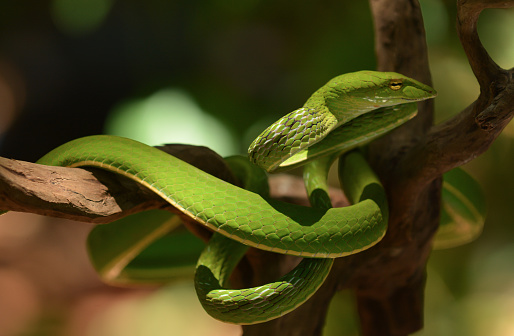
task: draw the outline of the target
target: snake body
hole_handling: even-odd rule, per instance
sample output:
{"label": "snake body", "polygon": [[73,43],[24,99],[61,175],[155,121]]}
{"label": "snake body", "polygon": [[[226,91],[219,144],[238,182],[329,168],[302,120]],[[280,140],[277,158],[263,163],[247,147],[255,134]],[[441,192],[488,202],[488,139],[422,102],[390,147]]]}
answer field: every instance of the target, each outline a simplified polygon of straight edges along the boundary
{"label": "snake body", "polygon": [[[264,198],[261,196],[218,179],[168,154],[133,140],[114,136],[99,135],[81,138],[68,142],[41,158],[37,163],[70,167],[97,167],[123,175],[147,187],[165,199],[179,211],[212,230],[246,245],[274,252],[302,256],[323,258],[343,256],[368,247],[383,235],[385,228],[382,224],[380,209],[370,202],[363,202],[350,207],[340,208],[324,211]],[[380,231],[374,235],[370,235],[368,231],[373,232]],[[382,228],[376,231],[377,226]],[[352,237],[350,242],[348,236]]]}
{"label": "snake body", "polygon": [[[343,208],[331,208],[326,196],[326,174],[332,161],[343,153],[369,142],[412,118],[416,113],[416,102],[434,97],[436,93],[431,87],[397,73],[364,71],[338,76],[316,91],[303,107],[288,114],[266,129],[249,147],[249,160],[244,160],[250,171],[259,172],[258,165],[270,173],[305,165],[305,181],[313,207],[305,207],[277,201],[269,198],[264,187],[248,185],[246,190],[218,179],[172,156],[136,141],[113,136],[91,136],[69,142],[48,153],[37,163],[73,167],[91,166],[108,170],[125,176],[147,187],[166,200],[180,213],[209,228],[215,233],[198,260],[195,283],[200,301],[209,314],[223,321],[240,324],[258,323],[278,317],[290,311],[308,299],[322,283],[330,270],[333,258],[346,256],[371,247],[384,236],[387,225],[387,202],[379,181],[359,154],[352,153],[345,158],[344,170],[350,171],[352,175],[343,187],[354,205]],[[294,270],[275,282],[249,289],[237,290],[225,289],[228,277],[249,246],[273,252],[306,257]]]}

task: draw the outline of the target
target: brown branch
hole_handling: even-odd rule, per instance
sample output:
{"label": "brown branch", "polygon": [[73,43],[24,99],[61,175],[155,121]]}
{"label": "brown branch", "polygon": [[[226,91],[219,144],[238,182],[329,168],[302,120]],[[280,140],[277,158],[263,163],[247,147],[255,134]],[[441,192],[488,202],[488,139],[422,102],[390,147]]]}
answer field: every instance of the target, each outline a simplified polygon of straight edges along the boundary
{"label": "brown branch", "polygon": [[33,213],[48,216],[57,217],[99,224],[110,222],[128,214],[149,208],[160,207],[166,204],[151,193],[133,183],[128,182],[126,178],[95,169],[88,170],[77,168],[51,167],[25,162],[0,158],[0,209]]}
{"label": "brown branch", "polygon": [[[40,214],[47,216],[65,218],[85,222],[100,224],[107,223],[136,212],[148,209],[165,208],[172,210],[168,203],[151,191],[123,176],[95,168],[77,168],[53,167],[3,158],[0,157],[0,209]],[[182,159],[215,176],[228,181],[234,182],[232,175],[219,155],[205,147],[182,145],[168,145],[159,148]]]}
{"label": "brown branch", "polygon": [[404,174],[411,177],[411,186],[421,187],[435,178],[452,169],[466,163],[485,152],[502,131],[514,115],[514,70],[501,69],[490,57],[480,41],[477,30],[477,22],[481,11],[485,8],[501,8],[514,7],[514,1],[458,1],[458,29],[461,42],[466,53],[471,67],[480,86],[480,94],[476,101],[454,117],[432,128],[425,138],[419,142],[416,148],[410,152],[406,160],[418,164]]}
{"label": "brown branch", "polygon": [[[346,285],[356,290],[363,335],[406,335],[420,329],[423,323],[423,297],[426,262],[431,249],[431,240],[438,226],[440,180],[442,173],[474,158],[486,150],[512,117],[514,102],[512,83],[512,72],[499,69],[482,46],[476,32],[476,21],[481,10],[493,5],[478,1],[468,2],[460,1],[459,6],[459,30],[463,45],[481,86],[481,94],[477,101],[456,117],[443,124],[432,127],[432,104],[420,104],[417,118],[371,145],[369,158],[386,187],[390,208],[390,222],[388,232],[383,241],[373,248],[336,263],[337,268],[332,274],[346,275],[353,271],[354,275]],[[408,0],[400,1],[370,0],[374,17],[379,70],[398,71],[429,84],[428,64],[421,15],[417,2]]]}
{"label": "brown branch", "polygon": [[[423,327],[423,299],[426,263],[430,252],[430,241],[437,227],[439,209],[437,205],[440,185],[436,183],[412,195],[405,187],[409,179],[403,172],[409,170],[412,163],[405,160],[406,155],[430,129],[433,122],[433,101],[428,101],[418,104],[418,115],[410,122],[371,144],[369,152],[369,160],[385,186],[388,196],[390,212],[388,232],[382,241],[371,249],[341,260],[337,260],[329,280],[338,282],[340,288],[351,288],[356,292],[362,334],[366,336],[373,335],[408,335]],[[375,28],[375,45],[378,62],[378,71],[395,71],[417,79],[427,84],[431,84],[422,14],[418,2],[411,0],[370,0]],[[429,208],[427,204],[436,204]]]}
{"label": "brown branch", "polygon": [[476,77],[481,89],[487,89],[490,83],[494,81],[501,69],[491,58],[483,46],[478,35],[477,26],[478,18],[483,9],[490,8],[508,8],[514,6],[513,1],[509,0],[505,1],[485,0],[457,0],[457,29],[461,43],[466,54],[470,65]]}
{"label": "brown branch", "polygon": [[483,99],[479,99],[456,116],[441,124],[434,126],[426,138],[424,143],[420,144],[418,151],[413,151],[409,159],[417,163],[418,179],[414,180],[417,188],[448,171],[464,164],[485,152],[514,116],[514,78],[511,73],[510,83],[503,88],[483,110],[478,107],[484,105]]}

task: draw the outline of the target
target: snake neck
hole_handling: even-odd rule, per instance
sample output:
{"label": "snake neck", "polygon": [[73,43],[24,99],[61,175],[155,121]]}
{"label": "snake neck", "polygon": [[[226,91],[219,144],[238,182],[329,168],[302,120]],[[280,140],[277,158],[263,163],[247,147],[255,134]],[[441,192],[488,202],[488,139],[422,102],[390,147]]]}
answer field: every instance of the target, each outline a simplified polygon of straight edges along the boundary
{"label": "snake neck", "polygon": [[312,105],[310,106],[305,106],[286,115],[270,126],[256,138],[250,146],[248,151],[250,160],[269,172],[277,170],[282,162],[298,152],[303,150],[324,138],[331,130],[337,126],[337,121],[335,117],[321,105]]}

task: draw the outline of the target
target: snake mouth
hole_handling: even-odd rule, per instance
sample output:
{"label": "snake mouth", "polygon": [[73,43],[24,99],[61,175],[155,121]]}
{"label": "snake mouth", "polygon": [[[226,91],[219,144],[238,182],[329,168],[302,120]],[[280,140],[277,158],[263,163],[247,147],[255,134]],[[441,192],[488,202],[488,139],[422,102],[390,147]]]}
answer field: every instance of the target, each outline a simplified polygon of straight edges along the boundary
{"label": "snake mouth", "polygon": [[[426,100],[426,98],[400,98],[403,100],[409,102],[418,102]],[[434,97],[437,95],[435,94],[433,97]]]}

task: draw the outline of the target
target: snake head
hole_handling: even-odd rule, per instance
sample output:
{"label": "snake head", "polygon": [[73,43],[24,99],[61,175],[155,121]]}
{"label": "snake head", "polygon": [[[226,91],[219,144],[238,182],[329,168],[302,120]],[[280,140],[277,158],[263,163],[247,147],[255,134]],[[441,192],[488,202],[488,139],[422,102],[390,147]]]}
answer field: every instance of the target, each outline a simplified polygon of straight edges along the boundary
{"label": "snake head", "polygon": [[[354,110],[360,110],[364,111],[381,107],[391,106],[414,101],[420,101],[435,97],[437,93],[433,88],[418,81],[398,73],[394,72],[362,71],[336,76],[312,96],[309,100],[323,100],[335,116],[340,120],[350,119],[355,114]],[[346,117],[350,114],[350,118]]]}
{"label": "snake head", "polygon": [[[312,155],[306,150],[319,143],[324,144],[326,136],[336,129],[340,132],[349,129],[345,141],[355,146],[361,145],[373,139],[384,131],[388,131],[407,120],[404,116],[388,113],[386,117],[381,111],[385,108],[406,104],[435,97],[437,93],[434,89],[420,82],[400,74],[392,72],[361,71],[337,76],[314,93],[307,101],[303,107],[286,115],[271,125],[256,138],[249,147],[248,153],[251,161],[267,171],[272,172],[286,169],[293,165],[297,166],[312,159]],[[357,129],[362,125],[362,132]],[[336,148],[342,148],[339,143]],[[351,125],[348,129],[346,125]]]}

